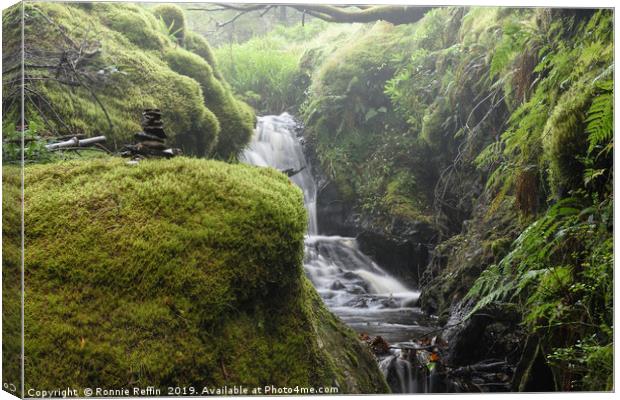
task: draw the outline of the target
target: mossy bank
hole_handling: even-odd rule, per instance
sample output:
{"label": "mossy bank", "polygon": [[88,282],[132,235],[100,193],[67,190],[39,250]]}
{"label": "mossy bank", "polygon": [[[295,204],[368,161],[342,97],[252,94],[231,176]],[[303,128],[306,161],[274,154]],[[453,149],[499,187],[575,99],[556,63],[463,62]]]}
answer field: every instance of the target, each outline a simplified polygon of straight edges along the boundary
{"label": "mossy bank", "polygon": [[[26,92],[24,105],[27,119],[42,127],[38,133],[43,136],[61,136],[83,134],[87,136],[106,135],[108,148],[116,150],[133,141],[133,135],[140,130],[140,114],[145,107],[162,109],[166,131],[172,144],[182,148],[186,154],[224,159],[234,158],[248,142],[254,128],[254,114],[250,107],[235,97],[218,71],[208,42],[185,27],[183,10],[176,5],[162,5],[151,10],[136,4],[27,2],[24,6],[24,40],[27,45],[25,56]],[[19,118],[19,90],[14,89],[21,70],[18,64],[6,66],[3,77],[5,89],[3,93],[4,129],[11,129]],[[3,50],[16,60],[20,59],[22,8],[15,6],[3,12]]]}
{"label": "mossy bank", "polygon": [[[26,388],[53,389],[61,382],[71,388],[99,387],[108,389],[150,385],[164,389],[169,386],[209,386],[232,385],[263,386],[338,387],[340,393],[376,393],[388,390],[371,354],[341,322],[328,312],[303,274],[302,263],[306,217],[301,192],[276,170],[204,160],[181,158],[164,161],[145,161],[133,166],[118,158],[87,160],[28,166],[25,172],[25,275],[25,302]],[[5,215],[19,212],[6,204]],[[4,167],[6,176],[15,167]],[[19,232],[3,231],[8,237]],[[17,273],[17,265],[7,265]]]}

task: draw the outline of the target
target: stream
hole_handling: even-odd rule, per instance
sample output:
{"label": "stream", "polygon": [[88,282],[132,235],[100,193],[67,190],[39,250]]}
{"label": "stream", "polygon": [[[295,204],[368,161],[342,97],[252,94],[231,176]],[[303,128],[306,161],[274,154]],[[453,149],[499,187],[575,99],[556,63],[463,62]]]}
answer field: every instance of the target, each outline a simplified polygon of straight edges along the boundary
{"label": "stream", "polygon": [[[259,117],[253,138],[241,157],[241,161],[252,165],[275,168],[282,171],[299,171],[290,179],[302,189],[309,220],[305,244],[304,270],[328,308],[355,331],[373,336],[381,336],[390,344],[408,343],[412,337],[419,336],[433,329],[417,322],[424,321],[423,314],[417,304],[419,291],[405,286],[358,249],[356,239],[351,237],[325,236],[319,234],[316,209],[317,187],[305,158],[300,140],[296,134],[296,122],[290,114],[285,114]],[[400,357],[400,350],[394,349],[391,354],[380,359],[380,367],[388,379],[393,375],[398,382],[391,386],[394,392],[424,392],[419,381],[412,372],[409,362]]]}

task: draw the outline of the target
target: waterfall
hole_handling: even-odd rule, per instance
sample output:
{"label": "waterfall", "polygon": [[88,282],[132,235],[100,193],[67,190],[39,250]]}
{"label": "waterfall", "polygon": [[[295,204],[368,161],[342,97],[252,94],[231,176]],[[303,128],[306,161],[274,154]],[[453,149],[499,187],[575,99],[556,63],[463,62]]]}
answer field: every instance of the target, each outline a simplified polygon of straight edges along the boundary
{"label": "waterfall", "polygon": [[[335,236],[320,236],[318,230],[316,206],[317,188],[303,152],[303,147],[295,132],[296,123],[291,115],[285,113],[278,116],[260,116],[250,144],[240,157],[243,162],[258,166],[271,167],[284,171],[288,170],[301,171],[290,178],[302,189],[308,216],[308,234],[305,240],[304,270],[327,306],[346,323],[356,331],[381,336],[392,343],[409,340],[413,335],[423,333],[428,329],[417,324],[416,319],[422,315],[417,303],[419,292],[408,288],[385,271],[371,259],[359,250],[355,238]],[[418,391],[423,392],[409,361],[402,358],[398,353],[383,359],[380,366],[386,377],[399,382],[391,389],[403,393]]]}
{"label": "waterfall", "polygon": [[289,114],[285,113],[279,116],[271,116],[259,117],[254,135],[249,145],[241,155],[241,161],[252,165],[275,168],[284,171],[288,170],[301,171],[291,177],[292,181],[302,189],[304,196],[304,202],[308,215],[308,234],[313,235],[317,234],[316,199],[317,189],[309,167],[306,162],[302,147],[295,134],[295,121]]}

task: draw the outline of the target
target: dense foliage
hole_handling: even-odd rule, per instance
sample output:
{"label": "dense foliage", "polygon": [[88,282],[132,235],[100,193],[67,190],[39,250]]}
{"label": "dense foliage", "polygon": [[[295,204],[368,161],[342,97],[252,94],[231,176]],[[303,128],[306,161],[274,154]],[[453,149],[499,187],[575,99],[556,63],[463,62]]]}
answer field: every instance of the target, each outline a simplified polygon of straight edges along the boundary
{"label": "dense foliage", "polygon": [[[415,24],[330,24],[314,19],[291,25],[301,14],[283,15],[284,6],[264,14],[271,24],[250,23],[235,36],[234,23],[226,24],[215,50],[195,28],[204,11],[189,12],[171,5],[94,4],[26,3],[27,127],[19,133],[15,64],[4,68],[4,160],[19,160],[21,135],[25,138],[24,160],[48,162],[26,168],[27,279],[32,287],[26,302],[28,367],[26,379],[52,385],[69,377],[73,386],[120,386],[141,381],[178,385],[179,375],[189,382],[301,385],[338,383],[346,391],[376,392],[386,390],[369,355],[324,307],[301,273],[302,238],[305,227],[301,196],[280,173],[209,161],[181,159],[130,166],[114,159],[70,161],[45,149],[46,138],[72,134],[105,134],[117,150],[139,130],[139,112],[144,108],[162,108],[169,138],[191,155],[233,160],[249,141],[255,113],[295,112],[304,122],[306,148],[316,159],[316,167],[335,187],[348,212],[382,227],[423,225],[434,233],[431,259],[422,279],[421,307],[443,324],[460,317],[463,325],[481,315],[516,314],[503,330],[517,337],[513,388],[528,391],[532,365],[541,360],[555,390],[609,390],[613,388],[613,14],[612,10],[572,9],[436,8]],[[17,268],[18,172],[8,167],[3,179],[13,185],[3,199],[6,252],[3,279],[15,285]],[[19,7],[3,13],[3,48],[18,52]],[[17,327],[17,303],[5,296],[4,324]],[[2,347],[15,356],[19,342],[12,336]],[[103,332],[97,323],[112,315]],[[59,72],[50,78],[50,62]]]}
{"label": "dense foliage", "polygon": [[[282,30],[243,44],[218,48],[218,54],[232,53],[236,64],[244,66],[243,76],[264,79],[265,71],[286,71],[287,78],[252,86],[249,78],[235,81],[237,71],[228,68],[223,70],[235,89],[280,94],[279,98],[295,99],[303,89],[307,95],[299,106],[306,126],[305,136],[326,175],[336,183],[344,199],[354,204],[355,209],[387,226],[397,219],[432,222],[438,232],[439,244],[427,273],[422,303],[429,310],[446,317],[457,303],[470,304],[469,317],[493,306],[519,310],[525,335],[540,341],[539,351],[553,372],[556,390],[611,389],[612,360],[613,194],[613,13],[608,10],[442,8],[431,11],[415,25],[393,26],[382,22],[366,25],[327,25],[300,50],[293,39],[281,43]],[[263,47],[277,53],[294,47],[299,55],[295,71],[293,56],[268,58],[269,67],[250,62]],[[291,83],[294,76],[305,76],[302,86]]]}

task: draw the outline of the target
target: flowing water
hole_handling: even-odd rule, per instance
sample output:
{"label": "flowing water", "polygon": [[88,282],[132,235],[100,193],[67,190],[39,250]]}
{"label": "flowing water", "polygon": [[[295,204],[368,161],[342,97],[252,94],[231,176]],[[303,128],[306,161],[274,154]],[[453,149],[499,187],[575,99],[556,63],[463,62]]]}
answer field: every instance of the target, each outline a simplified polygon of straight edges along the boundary
{"label": "flowing water", "polygon": [[[249,146],[242,155],[242,161],[252,165],[273,167],[282,171],[299,171],[290,179],[302,189],[309,218],[305,247],[304,267],[306,274],[330,310],[356,331],[374,336],[380,335],[390,343],[408,342],[412,337],[428,332],[429,328],[417,323],[424,316],[416,305],[420,292],[409,288],[387,273],[371,259],[359,251],[355,238],[319,235],[316,209],[317,187],[305,159],[301,143],[295,132],[296,123],[288,113],[277,116],[259,116],[256,130]],[[394,373],[399,382],[396,388],[400,392],[411,392],[417,389],[409,363],[401,358],[396,350],[393,355],[386,358],[380,364],[385,374]]]}

